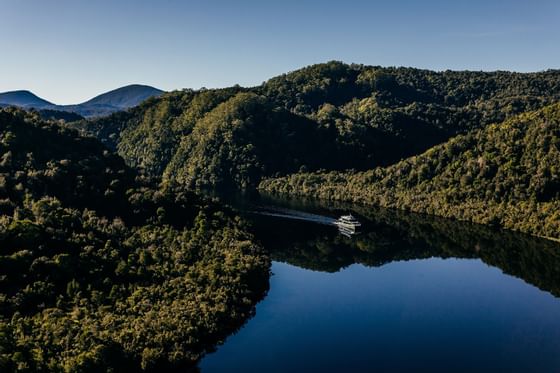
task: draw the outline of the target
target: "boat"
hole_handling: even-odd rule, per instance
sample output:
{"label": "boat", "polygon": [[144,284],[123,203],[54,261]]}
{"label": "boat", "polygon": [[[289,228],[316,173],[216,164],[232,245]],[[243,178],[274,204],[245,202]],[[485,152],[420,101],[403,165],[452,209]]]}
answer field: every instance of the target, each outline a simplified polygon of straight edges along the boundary
{"label": "boat", "polygon": [[356,231],[355,229],[350,229],[343,226],[338,226],[338,230],[340,234],[346,237],[351,238],[358,233]]}
{"label": "boat", "polygon": [[344,215],[334,222],[334,224],[338,226],[340,228],[354,232],[360,227],[361,227],[361,224],[353,215],[349,214],[350,215]]}

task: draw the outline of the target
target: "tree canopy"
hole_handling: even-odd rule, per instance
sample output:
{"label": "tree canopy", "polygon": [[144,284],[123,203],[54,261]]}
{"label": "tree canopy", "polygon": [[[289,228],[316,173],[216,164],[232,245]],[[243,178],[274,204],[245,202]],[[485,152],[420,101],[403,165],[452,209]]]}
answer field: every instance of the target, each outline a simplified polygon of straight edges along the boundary
{"label": "tree canopy", "polygon": [[270,262],[263,250],[245,230],[244,223],[231,212],[190,192],[166,190],[161,192],[155,183],[126,166],[123,160],[92,138],[81,138],[78,133],[19,110],[0,109],[0,248],[0,371],[159,371],[166,368],[192,367],[200,357],[242,324],[252,314],[254,306],[267,289]]}

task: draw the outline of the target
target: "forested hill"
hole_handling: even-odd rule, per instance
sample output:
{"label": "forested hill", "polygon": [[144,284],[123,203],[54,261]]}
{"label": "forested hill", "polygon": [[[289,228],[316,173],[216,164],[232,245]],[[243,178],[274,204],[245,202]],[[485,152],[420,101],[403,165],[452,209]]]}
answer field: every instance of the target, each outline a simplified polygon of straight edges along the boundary
{"label": "forested hill", "polygon": [[[337,170],[352,169],[363,170],[394,163],[406,157],[420,153],[458,134],[499,122],[519,113],[537,109],[560,100],[560,71],[553,70],[535,73],[446,71],[438,72],[408,68],[388,68],[331,62],[311,66],[273,78],[257,87],[249,88],[234,87],[225,89],[171,92],[150,100],[126,113],[119,113],[97,120],[79,122],[76,126],[96,136],[119,153],[129,165],[144,168],[149,174],[164,175],[168,182],[188,186],[221,186],[254,187],[262,177],[287,174],[300,170]],[[270,147],[279,154],[270,157]],[[208,146],[205,150],[199,144],[203,142]],[[211,169],[206,172],[198,172],[207,167]]]}
{"label": "forested hill", "polygon": [[365,172],[343,173],[339,172],[298,174],[262,182],[261,188],[270,192],[312,196],[336,200],[345,200],[419,212],[498,226],[542,236],[560,239],[560,104],[555,104],[536,111],[519,115],[500,123],[456,137],[417,156],[413,156],[387,168],[378,168]]}
{"label": "forested hill", "polygon": [[267,289],[270,263],[268,257],[245,230],[243,223],[230,212],[191,193],[156,190],[151,181],[128,167],[123,160],[94,139],[80,137],[78,132],[39,119],[38,114],[9,108],[0,111],[0,372],[27,371],[32,372],[169,371],[190,369],[209,350],[238,328],[253,312],[254,306]]}

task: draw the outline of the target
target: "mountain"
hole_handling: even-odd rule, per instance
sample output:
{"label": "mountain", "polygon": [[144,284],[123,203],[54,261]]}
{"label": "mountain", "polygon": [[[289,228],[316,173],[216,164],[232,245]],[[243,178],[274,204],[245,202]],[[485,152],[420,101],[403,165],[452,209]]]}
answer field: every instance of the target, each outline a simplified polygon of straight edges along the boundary
{"label": "mountain", "polygon": [[47,109],[54,109],[55,105],[37,96],[31,92],[24,90],[19,91],[15,91],[0,93],[0,105],[5,106],[16,106],[24,108]]}
{"label": "mountain", "polygon": [[534,112],[524,113],[497,124],[456,137],[419,155],[408,158],[388,167],[362,172],[306,173],[262,181],[260,188],[269,192],[355,202],[412,211],[507,228],[545,237],[560,239],[560,102]]}
{"label": "mountain", "polygon": [[142,85],[129,85],[97,96],[92,99],[80,104],[74,105],[56,105],[40,98],[28,91],[16,91],[0,93],[0,106],[15,106],[27,109],[34,109],[39,110],[46,109],[74,113],[87,118],[105,116],[112,113],[125,110],[135,106],[152,97],[157,97],[164,92],[153,87]]}
{"label": "mountain", "polygon": [[145,100],[151,97],[156,97],[162,94],[164,92],[151,86],[141,85],[128,85],[97,96],[92,99],[81,104],[84,106],[110,106],[116,108],[124,109],[136,106]]}
{"label": "mountain", "polygon": [[163,176],[165,182],[186,187],[221,187],[254,188],[262,178],[285,175],[301,170],[365,170],[393,164],[405,158],[418,154],[459,134],[483,128],[524,112],[541,108],[560,100],[560,71],[554,70],[535,73],[448,71],[438,72],[418,69],[355,65],[333,61],[303,68],[271,79],[256,87],[244,88],[238,86],[222,89],[185,90],[165,93],[130,110],[98,119],[76,123],[76,127],[96,137],[120,154],[130,166],[142,168],[151,175]]}
{"label": "mountain", "polygon": [[153,87],[142,85],[131,85],[122,87],[97,96],[92,99],[77,105],[71,105],[61,106],[59,110],[63,110],[77,113],[87,118],[105,116],[111,113],[125,110],[138,105],[142,102],[152,97],[158,97],[164,92]]}

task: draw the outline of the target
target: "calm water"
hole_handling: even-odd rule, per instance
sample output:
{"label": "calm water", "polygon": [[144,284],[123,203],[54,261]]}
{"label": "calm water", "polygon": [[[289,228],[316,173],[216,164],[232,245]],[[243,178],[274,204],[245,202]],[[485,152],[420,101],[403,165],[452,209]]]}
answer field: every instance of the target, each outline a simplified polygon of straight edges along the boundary
{"label": "calm water", "polygon": [[[268,296],[257,305],[256,316],[200,363],[201,373],[222,372],[402,372],[419,371],[440,372],[483,371],[560,372],[560,250],[556,244],[526,236],[462,224],[381,210],[354,209],[365,226],[362,234],[349,238],[339,235],[336,228],[317,221],[316,217],[335,217],[346,209],[339,206],[321,207],[300,202],[290,206],[283,201],[283,206],[315,215],[305,215],[277,208],[279,202],[261,201],[259,207],[244,208],[248,211],[275,212],[267,215],[250,214],[256,235],[271,252],[274,260]],[[274,215],[293,214],[305,217],[297,220]]]}

